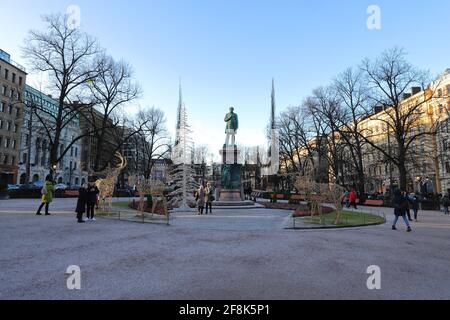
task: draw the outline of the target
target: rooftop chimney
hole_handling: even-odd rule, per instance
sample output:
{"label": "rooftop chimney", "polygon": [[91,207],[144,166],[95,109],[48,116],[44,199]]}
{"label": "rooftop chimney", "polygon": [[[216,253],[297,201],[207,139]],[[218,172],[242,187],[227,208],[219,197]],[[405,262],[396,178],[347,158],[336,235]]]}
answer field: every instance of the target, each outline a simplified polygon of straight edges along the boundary
{"label": "rooftop chimney", "polygon": [[422,91],[421,87],[412,87],[411,89],[412,95],[418,94],[418,93]]}
{"label": "rooftop chimney", "polygon": [[403,96],[403,100],[405,100],[411,97],[412,95],[409,93],[404,93]]}

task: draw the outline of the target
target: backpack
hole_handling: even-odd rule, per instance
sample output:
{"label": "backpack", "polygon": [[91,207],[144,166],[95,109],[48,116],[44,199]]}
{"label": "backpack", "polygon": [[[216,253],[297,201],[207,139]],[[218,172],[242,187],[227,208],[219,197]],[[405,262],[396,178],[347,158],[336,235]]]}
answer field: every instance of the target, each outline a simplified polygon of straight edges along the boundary
{"label": "backpack", "polygon": [[48,193],[48,191],[46,185],[44,184],[43,188],[41,190],[41,194],[43,195],[47,195]]}

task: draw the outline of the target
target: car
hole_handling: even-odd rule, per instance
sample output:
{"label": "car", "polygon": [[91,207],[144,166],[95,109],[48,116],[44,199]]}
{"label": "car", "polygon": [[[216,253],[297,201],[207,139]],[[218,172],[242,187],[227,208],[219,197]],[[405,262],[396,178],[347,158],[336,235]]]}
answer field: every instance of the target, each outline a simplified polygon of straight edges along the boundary
{"label": "car", "polygon": [[62,183],[57,183],[59,184],[56,184],[54,188],[56,189],[54,190],[64,190],[68,189],[68,186],[67,185]]}
{"label": "car", "polygon": [[19,189],[19,185],[13,184],[8,184],[8,190],[15,190]]}
{"label": "car", "polygon": [[23,190],[25,189],[29,190],[34,189],[42,189],[42,186],[35,185],[35,183],[25,183],[27,184],[23,184],[19,186],[19,189]]}
{"label": "car", "polygon": [[43,188],[44,184],[44,181],[35,181],[34,183],[33,181],[33,186],[36,188]]}

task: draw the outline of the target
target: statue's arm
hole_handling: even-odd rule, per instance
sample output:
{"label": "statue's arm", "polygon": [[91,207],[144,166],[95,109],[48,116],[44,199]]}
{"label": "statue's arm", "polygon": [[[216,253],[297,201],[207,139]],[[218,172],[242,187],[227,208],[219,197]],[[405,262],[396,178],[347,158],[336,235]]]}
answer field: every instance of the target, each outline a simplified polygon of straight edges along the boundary
{"label": "statue's arm", "polygon": [[231,114],[227,114],[225,117],[224,121],[227,122],[231,120],[232,116]]}

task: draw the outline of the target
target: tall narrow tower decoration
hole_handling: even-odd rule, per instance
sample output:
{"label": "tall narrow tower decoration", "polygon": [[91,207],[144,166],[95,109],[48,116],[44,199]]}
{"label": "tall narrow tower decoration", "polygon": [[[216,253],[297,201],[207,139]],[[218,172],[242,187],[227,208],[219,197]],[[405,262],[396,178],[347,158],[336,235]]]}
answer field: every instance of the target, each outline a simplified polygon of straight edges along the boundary
{"label": "tall narrow tower decoration", "polygon": [[275,83],[273,78],[272,81],[271,104],[270,129],[271,131],[271,138],[269,150],[270,165],[266,169],[266,175],[273,175],[278,174],[279,170],[279,141],[278,130],[276,120],[276,111],[275,88]]}
{"label": "tall narrow tower decoration", "polygon": [[188,198],[188,194],[192,191],[194,183],[192,176],[191,156],[192,150],[192,144],[191,135],[192,131],[188,123],[188,117],[186,107],[183,102],[181,85],[180,83],[179,92],[179,100],[177,112],[176,137],[172,155],[172,160],[175,166],[178,168],[176,178],[179,182],[179,188],[181,192],[177,191],[176,193],[180,196],[181,202],[179,210],[190,210],[187,202]]}

